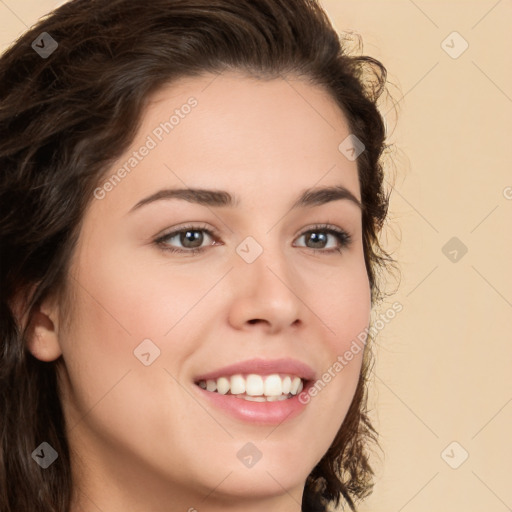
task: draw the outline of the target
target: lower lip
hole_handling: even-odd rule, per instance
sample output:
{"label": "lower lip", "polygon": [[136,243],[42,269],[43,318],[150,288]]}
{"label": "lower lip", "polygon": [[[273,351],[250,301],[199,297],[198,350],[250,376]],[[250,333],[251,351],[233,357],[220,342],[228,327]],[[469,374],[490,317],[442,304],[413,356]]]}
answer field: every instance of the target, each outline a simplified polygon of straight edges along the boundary
{"label": "lower lip", "polygon": [[215,392],[209,392],[195,385],[199,393],[208,401],[223,411],[238,419],[243,421],[261,425],[273,425],[280,424],[297,416],[304,411],[306,404],[300,403],[298,394],[286,400],[267,402],[257,402],[245,400],[232,395],[225,395]]}

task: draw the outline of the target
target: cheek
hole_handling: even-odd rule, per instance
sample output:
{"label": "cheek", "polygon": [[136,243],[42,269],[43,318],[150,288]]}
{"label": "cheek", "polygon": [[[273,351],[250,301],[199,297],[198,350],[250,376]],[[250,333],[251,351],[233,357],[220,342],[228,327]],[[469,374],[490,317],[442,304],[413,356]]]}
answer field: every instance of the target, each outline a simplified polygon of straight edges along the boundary
{"label": "cheek", "polygon": [[369,282],[364,264],[356,263],[331,275],[329,279],[323,279],[326,284],[323,293],[315,292],[317,309],[321,314],[321,320],[324,325],[324,357],[322,363],[322,371],[317,380],[309,390],[301,394],[301,399],[315,411],[319,425],[323,425],[326,439],[332,439],[338,430],[345,417],[355,392],[359,378],[366,345],[366,339],[371,315],[371,296]]}
{"label": "cheek", "polygon": [[[177,372],[194,348],[179,342],[175,332],[165,335],[177,322],[179,335],[180,319],[183,315],[184,295],[192,300],[193,293],[176,292],[176,284],[171,288],[165,281],[153,279],[157,271],[120,264],[102,260],[96,266],[93,273],[84,265],[77,276],[79,282],[72,322],[67,331],[61,333],[65,367],[62,396],[71,431],[70,438],[79,444],[92,432],[107,446],[121,453],[136,452],[146,461],[167,461],[162,454],[162,440],[181,430],[176,418],[176,409],[183,415],[193,416],[198,414],[194,404],[170,375],[178,377]],[[143,350],[149,352],[152,363],[146,367],[143,353],[137,348],[148,338],[152,343]],[[173,302],[170,297],[180,297]]]}
{"label": "cheek", "polygon": [[323,279],[324,286],[315,292],[315,302],[319,317],[326,328],[327,339],[330,352],[337,355],[341,354],[350,347],[351,342],[367,329],[370,321],[371,305],[371,292],[365,265],[354,261],[354,264],[333,273]]}
{"label": "cheek", "polygon": [[202,296],[204,296],[219,277],[208,270],[200,272],[169,265],[163,258],[158,262],[137,258],[128,258],[129,253],[113,248],[99,258],[94,258],[94,251],[90,249],[88,259],[83,259],[77,266],[80,270],[77,277],[81,299],[81,327],[87,326],[111,342],[116,349],[126,350],[126,339],[130,340],[132,349],[145,338],[163,338],[192,310]]}
{"label": "cheek", "polygon": [[[153,264],[128,258],[114,250],[98,253],[91,244],[88,250],[77,263],[73,273],[76,289],[72,323],[67,331],[60,333],[64,360],[67,368],[68,387],[71,391],[77,417],[83,416],[102,396],[108,393],[105,403],[116,409],[119,418],[138,408],[133,404],[140,403],[140,409],[149,410],[153,404],[146,396],[154,396],[154,389],[162,389],[162,394],[176,387],[166,369],[179,379],[180,371],[189,356],[196,348],[193,333],[205,315],[204,305],[195,306],[218,279],[218,274],[207,270],[202,273],[183,272],[163,262]],[[98,405],[93,416],[101,416],[102,405]],[[151,363],[148,367],[143,363],[148,351]],[[162,410],[161,402],[154,410]],[[102,253],[101,259],[93,256]]]}

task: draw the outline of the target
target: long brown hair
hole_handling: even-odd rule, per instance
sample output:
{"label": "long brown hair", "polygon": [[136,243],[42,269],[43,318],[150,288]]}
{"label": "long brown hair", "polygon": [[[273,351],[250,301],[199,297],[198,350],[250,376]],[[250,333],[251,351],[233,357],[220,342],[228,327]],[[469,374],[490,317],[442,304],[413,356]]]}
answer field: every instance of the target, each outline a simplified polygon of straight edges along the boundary
{"label": "long brown hair", "polygon": [[[327,89],[344,113],[351,131],[366,147],[357,160],[363,208],[362,218],[364,255],[374,303],[381,298],[377,276],[391,259],[379,244],[378,236],[387,214],[389,195],[383,185],[382,155],[385,148],[385,126],[376,104],[386,85],[386,69],[379,61],[367,56],[350,54],[316,0],[127,0],[74,0],[60,7],[21,36],[0,58],[0,351],[0,512],[67,512],[71,502],[73,479],[54,363],[40,362],[25,348],[31,310],[46,297],[61,295],[68,282],[68,265],[80,232],[83,215],[105,173],[132,141],[138,129],[148,96],[160,87],[182,77],[234,69],[265,80],[293,73]],[[371,355],[367,349],[359,381],[350,409],[330,449],[312,471],[305,484],[302,510],[311,512],[345,500],[353,511],[356,502],[371,492],[372,480],[368,446],[377,436],[367,416],[366,395]],[[59,461],[43,471],[31,458],[31,453],[44,440],[58,452]],[[32,43],[46,33],[46,55],[42,55]],[[18,300],[25,306],[21,314],[13,305]]]}

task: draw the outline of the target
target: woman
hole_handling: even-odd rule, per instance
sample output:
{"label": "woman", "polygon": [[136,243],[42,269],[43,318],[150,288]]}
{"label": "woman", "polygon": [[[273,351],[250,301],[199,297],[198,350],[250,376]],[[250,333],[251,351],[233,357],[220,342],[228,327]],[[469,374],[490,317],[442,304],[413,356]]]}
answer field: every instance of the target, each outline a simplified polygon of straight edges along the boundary
{"label": "woman", "polygon": [[366,389],[370,360],[368,343],[343,364],[339,360],[368,329],[370,311],[380,297],[376,275],[389,259],[377,238],[388,210],[381,163],[386,130],[375,104],[385,85],[385,68],[371,57],[349,56],[319,5],[311,0],[114,0],[107,2],[76,0],[62,6],[23,35],[0,59],[0,170],[2,312],[0,511],[234,511],[242,510],[317,511],[345,502],[351,507],[372,490],[368,446],[377,436],[366,414]]}

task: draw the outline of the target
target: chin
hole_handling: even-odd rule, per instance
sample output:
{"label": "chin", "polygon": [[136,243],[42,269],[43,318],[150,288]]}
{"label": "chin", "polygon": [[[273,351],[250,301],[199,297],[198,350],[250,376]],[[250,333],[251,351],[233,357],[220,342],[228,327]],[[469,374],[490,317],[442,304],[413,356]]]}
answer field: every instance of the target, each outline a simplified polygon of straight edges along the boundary
{"label": "chin", "polygon": [[272,498],[297,489],[303,489],[305,482],[310,470],[294,468],[281,465],[276,468],[264,466],[259,467],[258,463],[258,467],[254,467],[250,469],[238,469],[231,474],[219,488],[222,493],[232,497],[249,498]]}

